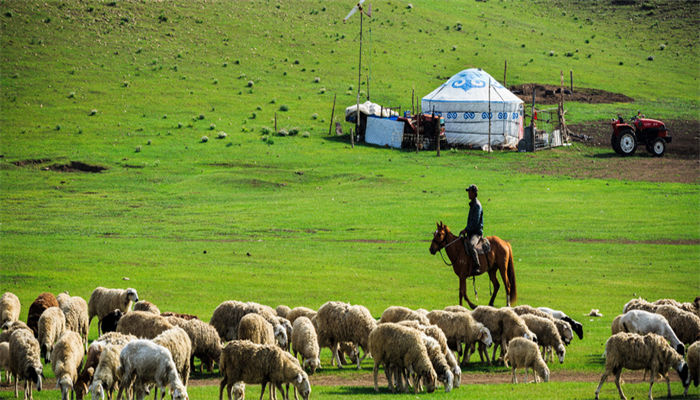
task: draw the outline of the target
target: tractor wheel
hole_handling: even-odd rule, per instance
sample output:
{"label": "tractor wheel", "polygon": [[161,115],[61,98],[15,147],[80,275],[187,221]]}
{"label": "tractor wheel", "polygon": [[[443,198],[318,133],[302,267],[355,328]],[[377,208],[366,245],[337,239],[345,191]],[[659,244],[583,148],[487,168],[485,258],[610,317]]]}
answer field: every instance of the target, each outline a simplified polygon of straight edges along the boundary
{"label": "tractor wheel", "polygon": [[611,146],[616,153],[620,155],[622,155],[622,153],[619,146],[618,145],[619,138],[612,134],[611,137]]}
{"label": "tractor wheel", "polygon": [[665,152],[666,145],[664,140],[660,138],[658,138],[653,141],[653,143],[648,146],[648,151],[655,157],[662,157]]}
{"label": "tractor wheel", "polygon": [[637,146],[637,142],[634,134],[631,130],[627,130],[620,133],[620,134],[617,138],[616,147],[620,149],[620,154],[623,156],[629,156],[634,154],[636,150]]}

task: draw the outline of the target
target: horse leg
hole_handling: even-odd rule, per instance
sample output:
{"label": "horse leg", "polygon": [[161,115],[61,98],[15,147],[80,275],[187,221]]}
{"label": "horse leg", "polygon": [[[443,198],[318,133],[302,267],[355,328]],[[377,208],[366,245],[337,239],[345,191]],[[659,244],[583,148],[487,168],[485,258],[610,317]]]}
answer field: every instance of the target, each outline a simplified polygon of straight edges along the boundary
{"label": "horse leg", "polygon": [[494,290],[489,302],[489,306],[493,306],[494,302],[495,299],[500,287],[500,283],[499,283],[496,275],[496,271],[494,268],[493,270],[489,270],[489,276],[492,283],[494,287]]}
{"label": "horse leg", "polygon": [[460,279],[459,286],[459,305],[462,306],[462,299],[465,298],[466,300],[466,279]]}
{"label": "horse leg", "polygon": [[506,275],[506,271],[507,265],[502,265],[504,266],[499,266],[500,275],[505,287],[506,295],[506,302],[508,307],[512,306],[511,305],[510,303],[511,299],[511,285],[509,281],[507,280]]}

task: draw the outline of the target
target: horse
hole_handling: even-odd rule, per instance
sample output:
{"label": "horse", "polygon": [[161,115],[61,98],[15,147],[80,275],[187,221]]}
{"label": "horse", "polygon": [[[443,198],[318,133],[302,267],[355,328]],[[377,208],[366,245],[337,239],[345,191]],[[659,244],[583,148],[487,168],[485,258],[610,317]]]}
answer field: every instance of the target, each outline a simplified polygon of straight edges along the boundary
{"label": "horse", "polygon": [[494,305],[494,300],[500,288],[496,273],[500,272],[501,278],[505,286],[507,306],[511,307],[511,302],[515,303],[517,299],[516,280],[511,246],[508,242],[496,236],[487,236],[491,246],[489,253],[479,255],[479,260],[482,267],[480,271],[476,273],[471,256],[467,253],[462,238],[451,233],[448,227],[439,221],[431,243],[429,250],[432,255],[444,249],[460,282],[459,289],[459,303],[461,307],[463,298],[473,310],[477,306],[468,299],[466,288],[466,279],[471,276],[477,276],[487,271],[493,285],[494,290],[489,302],[490,307]]}

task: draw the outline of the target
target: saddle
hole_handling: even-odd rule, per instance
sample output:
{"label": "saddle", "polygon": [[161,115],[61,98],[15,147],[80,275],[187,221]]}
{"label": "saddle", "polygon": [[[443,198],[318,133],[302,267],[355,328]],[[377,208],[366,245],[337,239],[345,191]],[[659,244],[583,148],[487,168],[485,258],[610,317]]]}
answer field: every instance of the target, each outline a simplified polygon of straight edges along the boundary
{"label": "saddle", "polygon": [[487,238],[482,236],[480,240],[477,243],[475,247],[477,254],[482,255],[490,253],[491,247],[490,248],[490,243]]}

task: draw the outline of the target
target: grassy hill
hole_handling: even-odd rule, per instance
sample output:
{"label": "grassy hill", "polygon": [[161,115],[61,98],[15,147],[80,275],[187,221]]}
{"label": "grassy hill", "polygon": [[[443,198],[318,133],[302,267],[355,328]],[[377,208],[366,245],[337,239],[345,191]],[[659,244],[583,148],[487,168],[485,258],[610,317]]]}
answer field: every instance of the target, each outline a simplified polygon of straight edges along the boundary
{"label": "grassy hill", "polygon": [[[389,304],[439,309],[456,301],[458,284],[452,270],[427,251],[436,222],[442,220],[458,232],[466,221],[467,198],[463,187],[476,182],[485,210],[486,233],[506,238],[513,246],[520,304],[544,305],[563,310],[584,322],[586,338],[569,346],[565,365],[551,365],[552,371],[602,372],[601,355],[611,321],[630,297],[693,299],[700,289],[697,261],[700,256],[700,194],[697,184],[573,178],[566,165],[595,165],[603,152],[578,145],[566,150],[535,154],[446,151],[438,159],[434,153],[395,151],[362,145],[351,149],[346,138],[327,137],[333,95],[338,95],[336,115],[356,100],[359,18],[341,24],[353,2],[294,1],[52,2],[2,1],[0,9],[0,291],[16,292],[23,304],[22,319],[37,293],[65,291],[88,298],[94,286],[133,287],[163,310],[193,313],[207,320],[220,301],[232,299],[317,308],[328,299],[366,305],[377,318]],[[632,104],[567,104],[572,122],[596,121],[640,109],[663,118],[698,119],[697,2],[457,1],[374,1],[372,20],[365,18],[366,47],[372,27],[370,92],[372,101],[410,109],[412,89],[419,98],[463,68],[482,67],[499,80],[508,59],[508,83],[558,83],[560,71],[574,70],[575,85],[623,93],[636,99]],[[560,382],[555,387],[559,398],[591,396],[596,385]],[[552,175],[517,170],[525,156],[531,164],[550,159],[562,170]],[[481,398],[508,398],[509,394],[487,386],[446,394],[465,398],[478,392]],[[369,392],[320,389],[324,397],[369,398]],[[107,168],[99,173],[67,172],[72,160]],[[519,398],[541,398],[548,387],[517,388]],[[486,277],[476,279],[480,305],[486,302],[490,288]],[[278,127],[299,132],[283,138],[272,132],[276,113]],[[643,396],[649,387],[629,384],[630,395]],[[491,369],[477,364],[466,371],[478,375]],[[584,317],[593,307],[602,310],[603,318]],[[613,383],[606,384],[603,392],[616,397]],[[506,304],[501,290],[495,305]]]}

